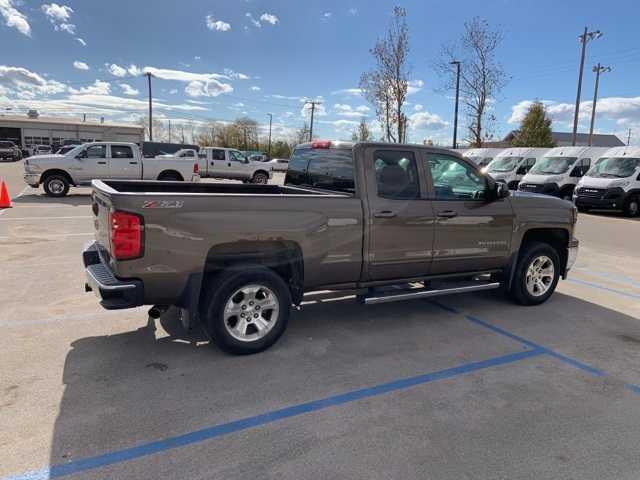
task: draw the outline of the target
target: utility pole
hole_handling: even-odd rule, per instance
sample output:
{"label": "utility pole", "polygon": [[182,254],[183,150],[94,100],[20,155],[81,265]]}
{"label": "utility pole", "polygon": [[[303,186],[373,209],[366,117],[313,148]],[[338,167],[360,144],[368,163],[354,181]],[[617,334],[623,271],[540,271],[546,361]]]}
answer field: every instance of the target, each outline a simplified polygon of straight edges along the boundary
{"label": "utility pole", "polygon": [[168,131],[169,143],[171,143],[171,121],[172,120],[168,119]]}
{"label": "utility pole", "polygon": [[271,146],[272,126],[272,119],[273,115],[270,113],[268,113],[269,119],[270,117],[269,124],[269,128],[268,147],[268,152],[267,156],[270,161],[271,159]]}
{"label": "utility pole", "polygon": [[321,102],[313,100],[314,101],[307,101],[306,100],[305,105],[310,104],[311,106],[311,115],[310,124],[309,141],[312,141],[313,135],[313,130],[314,116],[315,106],[321,104]]}
{"label": "utility pole", "polygon": [[600,38],[603,34],[598,30],[591,32],[588,31],[588,27],[585,26],[584,33],[579,36],[579,39],[582,45],[581,52],[581,57],[578,81],[576,103],[574,113],[574,120],[572,140],[572,146],[576,146],[579,111],[581,95],[582,80],[583,74],[586,51],[586,46],[588,41]]}
{"label": "utility pole", "polygon": [[630,128],[629,127],[628,131],[627,146],[630,146],[630,142],[632,129]]}
{"label": "utility pole", "polygon": [[184,129],[184,124],[182,124],[181,127],[181,143],[185,144]]}
{"label": "utility pole", "polygon": [[153,137],[152,114],[152,90],[151,83],[152,73],[148,72],[144,74],[148,79],[148,98],[149,120],[149,142],[153,141]]}
{"label": "utility pole", "polygon": [[461,61],[451,61],[450,64],[455,65],[457,70],[456,77],[456,92],[455,97],[454,120],[454,124],[453,139],[452,148],[457,150],[457,134],[458,120],[459,98],[460,74]]}
{"label": "utility pole", "polygon": [[589,136],[588,141],[588,146],[592,146],[592,140],[595,120],[596,110],[596,106],[598,94],[600,74],[606,72],[610,72],[612,68],[608,67],[604,67],[599,63],[593,67],[592,71],[596,73],[596,78],[592,108],[592,112],[591,119]]}
{"label": "utility pole", "polygon": [[83,122],[86,122],[86,113],[83,113]]}

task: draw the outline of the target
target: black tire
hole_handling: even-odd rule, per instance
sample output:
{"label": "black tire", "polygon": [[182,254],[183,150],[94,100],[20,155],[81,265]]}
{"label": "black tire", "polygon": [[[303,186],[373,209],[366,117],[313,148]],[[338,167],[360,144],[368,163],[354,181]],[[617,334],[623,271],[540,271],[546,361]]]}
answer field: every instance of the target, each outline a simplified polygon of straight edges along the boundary
{"label": "black tire", "polygon": [[624,210],[624,214],[628,217],[634,217],[640,214],[640,197],[634,195],[629,198],[625,204]]}
{"label": "black tire", "polygon": [[45,193],[49,196],[57,198],[66,196],[70,188],[70,184],[67,177],[61,174],[51,174],[47,175],[43,181],[43,186]]}
{"label": "black tire", "polygon": [[572,187],[568,187],[561,191],[560,196],[560,198],[567,201],[572,202],[574,188]]}
{"label": "black tire", "polygon": [[[291,293],[285,281],[271,269],[259,266],[245,265],[228,269],[218,275],[207,288],[208,294],[205,323],[208,333],[218,347],[229,353],[242,355],[258,353],[268,348],[276,342],[285,331],[289,318],[291,302]],[[229,331],[233,329],[233,316],[227,321],[224,314],[227,303],[238,297],[234,294],[239,290],[250,285],[259,285],[268,288],[274,295],[278,305],[278,313],[275,319],[271,317],[267,323],[269,330],[264,336],[254,339],[241,340],[237,338]],[[259,331],[254,324],[252,335],[259,335]],[[250,312],[251,307],[247,307],[247,316],[255,315],[255,311]],[[249,334],[250,323],[245,330]],[[240,320],[237,316],[235,322]],[[249,323],[254,320],[250,318]]]}
{"label": "black tire", "polygon": [[263,172],[256,172],[253,176],[251,182],[255,184],[267,184],[268,182],[268,175]]}
{"label": "black tire", "polygon": [[589,208],[580,206],[577,206],[577,208],[578,212],[582,213],[586,213],[589,212]]}
{"label": "black tire", "polygon": [[[557,251],[550,245],[542,242],[529,242],[522,247],[509,293],[511,298],[521,305],[537,305],[545,302],[554,292],[559,280],[561,267],[560,258]],[[545,257],[553,263],[553,279],[548,283],[548,288],[543,294],[537,295],[532,294],[527,287],[527,273],[530,266],[538,259]]]}
{"label": "black tire", "polygon": [[177,173],[173,172],[163,172],[158,176],[158,180],[161,181],[183,181],[183,179],[181,175]]}

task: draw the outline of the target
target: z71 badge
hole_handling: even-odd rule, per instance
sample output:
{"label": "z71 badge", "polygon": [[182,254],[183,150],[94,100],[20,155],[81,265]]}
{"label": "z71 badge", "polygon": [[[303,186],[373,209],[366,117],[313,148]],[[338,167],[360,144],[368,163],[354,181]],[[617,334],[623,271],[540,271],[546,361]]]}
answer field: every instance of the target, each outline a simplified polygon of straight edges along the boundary
{"label": "z71 badge", "polygon": [[169,200],[149,200],[143,202],[142,207],[143,209],[160,208],[168,209],[177,208],[182,208],[185,202],[176,200],[175,201]]}

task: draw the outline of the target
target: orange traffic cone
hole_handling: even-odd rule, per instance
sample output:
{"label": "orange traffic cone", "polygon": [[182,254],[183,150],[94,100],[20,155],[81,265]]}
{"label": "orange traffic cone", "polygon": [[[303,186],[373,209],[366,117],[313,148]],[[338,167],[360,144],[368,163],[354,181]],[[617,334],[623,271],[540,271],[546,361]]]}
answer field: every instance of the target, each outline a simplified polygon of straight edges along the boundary
{"label": "orange traffic cone", "polygon": [[0,185],[0,208],[11,208],[11,200],[9,196],[7,187],[5,182],[3,180]]}

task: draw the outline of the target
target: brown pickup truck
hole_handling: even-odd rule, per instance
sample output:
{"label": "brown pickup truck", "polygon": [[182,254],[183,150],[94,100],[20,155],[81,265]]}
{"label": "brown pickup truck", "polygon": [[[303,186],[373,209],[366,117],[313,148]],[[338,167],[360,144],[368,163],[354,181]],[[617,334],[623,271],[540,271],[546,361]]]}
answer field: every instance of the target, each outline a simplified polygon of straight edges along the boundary
{"label": "brown pickup truck", "polygon": [[84,251],[88,291],[94,291],[107,310],[154,304],[149,315],[157,316],[170,306],[178,306],[192,324],[200,323],[218,346],[232,353],[253,353],[271,346],[285,331],[291,307],[301,305],[305,292],[323,290],[355,290],[359,298],[367,304],[497,288],[503,288],[518,304],[535,305],[547,300],[575,261],[579,243],[572,237],[578,213],[572,203],[552,197],[507,190],[503,185],[480,173],[475,165],[452,151],[414,145],[317,141],[297,146],[290,160],[284,186],[140,181],[93,181],[92,209],[95,216],[96,240]]}

